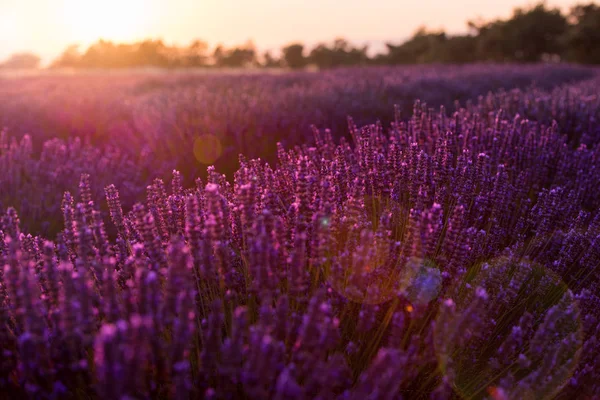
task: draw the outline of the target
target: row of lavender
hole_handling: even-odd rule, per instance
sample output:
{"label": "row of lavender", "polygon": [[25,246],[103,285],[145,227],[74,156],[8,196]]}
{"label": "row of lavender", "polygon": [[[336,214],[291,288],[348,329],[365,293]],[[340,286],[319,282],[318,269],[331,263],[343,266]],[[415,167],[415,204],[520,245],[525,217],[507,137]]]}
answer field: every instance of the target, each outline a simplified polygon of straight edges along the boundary
{"label": "row of lavender", "polygon": [[[485,97],[453,114],[417,103],[407,122],[397,113],[388,130],[381,124],[359,127],[350,119],[350,140],[335,141],[331,132],[314,130],[315,146],[277,147],[277,167],[241,156],[232,184],[212,167],[206,179],[185,190],[181,174],[175,170],[169,190],[159,178],[146,187],[147,200],[130,207],[123,208],[119,194],[129,189],[119,183],[105,187],[106,203],[94,194],[96,176],[82,174],[78,194],[65,193],[62,202],[63,228],[54,242],[22,232],[17,211],[10,207],[2,219],[0,294],[0,394],[14,398],[169,398],[248,399],[547,398],[597,398],[600,391],[600,270],[600,109],[597,80],[551,93],[518,91]],[[109,239],[99,207],[107,203],[116,239]],[[138,176],[133,184],[140,185],[145,177]],[[101,167],[93,171],[102,180]]]}
{"label": "row of lavender", "polygon": [[0,79],[0,127],[6,127],[11,134],[19,138],[24,134],[31,134],[36,140],[34,146],[38,151],[43,139],[79,137],[92,139],[92,144],[109,143],[129,148],[134,153],[144,146],[149,146],[157,158],[164,160],[175,158],[182,161],[180,167],[192,177],[198,173],[190,167],[194,160],[191,151],[183,156],[180,149],[189,147],[199,135],[212,134],[221,139],[224,151],[217,167],[221,170],[233,173],[236,168],[226,160],[240,152],[251,152],[248,157],[263,157],[276,151],[272,146],[258,144],[280,141],[289,146],[303,143],[311,124],[330,128],[338,135],[344,135],[346,115],[352,115],[360,125],[370,123],[376,118],[386,118],[394,105],[400,105],[408,117],[414,99],[418,98],[432,105],[451,107],[454,100],[466,101],[491,91],[526,87],[533,84],[544,89],[589,78],[594,74],[594,69],[568,65],[471,65],[467,66],[429,66],[344,69],[315,74],[306,72],[274,74],[264,73],[249,74],[211,73],[168,75],[145,73],[121,73],[93,72],[71,76],[43,76],[14,79]]}
{"label": "row of lavender", "polygon": [[[157,176],[167,176],[174,167],[174,162],[157,162],[147,148],[140,148],[139,154],[133,155],[125,149],[111,145],[95,146],[78,138],[64,140],[56,138],[44,141],[40,154],[36,154],[32,136],[26,135],[18,141],[6,131],[0,131],[0,167],[3,172],[0,176],[0,207],[3,213],[9,205],[16,207],[22,215],[21,223],[24,230],[47,237],[53,237],[64,227],[60,215],[60,202],[65,191],[73,191],[77,186],[77,178],[83,173],[91,174],[99,186],[94,188],[94,198],[99,199],[103,194],[103,186],[113,183],[119,185],[124,203],[130,206],[144,196],[146,182]],[[103,213],[107,214],[107,207],[102,203]]]}
{"label": "row of lavender", "polygon": [[[214,164],[218,170],[231,177],[237,168],[237,154],[244,153],[248,158],[258,157],[271,162],[276,161],[276,140],[287,146],[310,142],[310,124],[330,128],[335,140],[348,135],[346,119],[349,114],[360,124],[374,122],[378,117],[386,127],[396,119],[406,121],[410,115],[413,99],[420,97],[434,107],[445,103],[451,112],[460,108],[452,99],[463,99],[469,112],[485,113],[501,108],[505,110],[505,119],[517,114],[548,125],[555,119],[572,144],[593,143],[595,125],[590,125],[598,116],[597,82],[594,78],[569,86],[560,86],[565,82],[582,80],[593,74],[594,70],[571,66],[481,66],[381,68],[332,71],[321,75],[298,73],[278,75],[209,75],[155,76],[128,74],[111,76],[107,75],[45,76],[2,81],[0,88],[0,126],[6,127],[0,138],[0,164],[6,173],[0,176],[0,207],[16,206],[22,215],[21,224],[27,232],[54,236],[62,226],[56,210],[63,192],[75,189],[74,177],[87,172],[96,179],[95,198],[99,199],[103,186],[113,183],[119,187],[124,204],[129,207],[143,198],[147,182],[156,176],[166,179],[173,168],[181,170],[190,185],[196,176],[206,177],[206,164]],[[537,89],[515,90],[477,97],[481,93],[501,87],[523,87],[536,81]],[[198,153],[206,142],[213,142],[208,151]],[[393,115],[394,104],[400,110]],[[107,211],[104,204],[99,204],[103,212]],[[109,77],[112,85],[105,85]]]}

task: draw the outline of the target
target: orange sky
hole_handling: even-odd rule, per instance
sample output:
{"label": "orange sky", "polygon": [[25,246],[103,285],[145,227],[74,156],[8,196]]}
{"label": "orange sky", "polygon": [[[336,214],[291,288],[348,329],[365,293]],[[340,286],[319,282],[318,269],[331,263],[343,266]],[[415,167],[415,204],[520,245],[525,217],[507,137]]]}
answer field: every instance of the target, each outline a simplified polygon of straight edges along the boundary
{"label": "orange sky", "polygon": [[[336,37],[344,37],[358,44],[388,41],[398,42],[408,37],[422,24],[432,28],[443,28],[450,33],[465,32],[467,19],[481,18],[510,17],[513,7],[535,3],[521,0],[489,1],[485,0],[419,0],[415,1],[397,0],[0,0],[0,60],[13,53],[26,50],[36,52],[47,62],[56,56],[69,44],[79,43],[84,47],[101,38],[116,41],[132,41],[148,38],[161,38],[170,44],[186,45],[194,38],[200,38],[214,45],[219,42],[229,45],[242,44],[251,38],[260,49],[278,48],[285,43],[299,40],[311,45],[319,41],[328,41]],[[582,0],[548,0],[547,4],[565,9]]]}

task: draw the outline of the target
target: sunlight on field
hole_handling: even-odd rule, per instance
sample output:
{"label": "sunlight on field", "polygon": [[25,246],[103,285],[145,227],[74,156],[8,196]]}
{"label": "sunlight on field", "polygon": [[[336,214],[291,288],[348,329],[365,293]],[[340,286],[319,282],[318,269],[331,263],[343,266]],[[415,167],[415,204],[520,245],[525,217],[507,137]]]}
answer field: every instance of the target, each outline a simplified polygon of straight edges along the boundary
{"label": "sunlight on field", "polygon": [[194,143],[193,148],[194,155],[199,162],[207,165],[212,164],[219,158],[222,153],[222,145],[218,137],[214,135],[207,134],[201,136],[196,139]]}

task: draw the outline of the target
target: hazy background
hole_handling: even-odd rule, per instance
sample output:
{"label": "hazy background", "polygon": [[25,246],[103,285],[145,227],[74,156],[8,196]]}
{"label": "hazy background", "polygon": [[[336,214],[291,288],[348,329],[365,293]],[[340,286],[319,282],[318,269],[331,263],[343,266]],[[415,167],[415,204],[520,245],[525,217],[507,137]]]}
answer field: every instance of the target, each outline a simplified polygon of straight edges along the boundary
{"label": "hazy background", "polygon": [[[226,0],[0,0],[0,60],[16,52],[29,51],[41,56],[43,65],[47,64],[71,44],[80,44],[83,49],[101,38],[117,42],[129,42],[152,38],[162,38],[167,44],[186,45],[195,38],[200,38],[213,46],[221,43],[228,47],[252,40],[259,50],[275,50],[292,41],[301,41],[309,46],[338,37],[343,37],[357,45],[370,44],[369,52],[375,52],[382,48],[385,41],[400,42],[410,37],[418,27],[424,25],[431,29],[442,29],[451,34],[467,32],[467,20],[503,18],[509,17],[515,7],[525,7],[537,3],[520,0],[497,1],[457,0],[450,1],[440,0],[403,1],[395,0]],[[558,7],[564,11],[578,2],[571,0],[552,0],[545,3],[550,7]]]}

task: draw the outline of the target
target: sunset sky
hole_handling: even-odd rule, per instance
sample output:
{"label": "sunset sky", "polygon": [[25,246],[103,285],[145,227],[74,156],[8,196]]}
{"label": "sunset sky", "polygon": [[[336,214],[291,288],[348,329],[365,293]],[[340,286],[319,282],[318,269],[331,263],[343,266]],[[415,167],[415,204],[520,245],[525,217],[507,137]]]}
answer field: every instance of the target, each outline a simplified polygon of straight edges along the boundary
{"label": "sunset sky", "polygon": [[[521,0],[489,1],[473,0],[421,0],[415,1],[395,0],[97,0],[0,0],[0,60],[19,51],[34,51],[47,63],[69,45],[79,43],[83,48],[101,38],[114,41],[127,42],[148,38],[161,38],[169,44],[185,45],[195,38],[206,40],[213,46],[218,43],[229,45],[242,44],[251,38],[259,49],[276,49],[290,41],[301,41],[310,45],[320,41],[329,41],[336,37],[344,37],[358,44],[371,43],[376,45],[386,41],[399,42],[408,37],[422,24],[434,29],[442,28],[451,33],[465,32],[467,20],[479,17],[486,19],[511,16],[512,8],[534,3]],[[567,9],[579,1],[573,0],[549,0],[546,4]]]}

